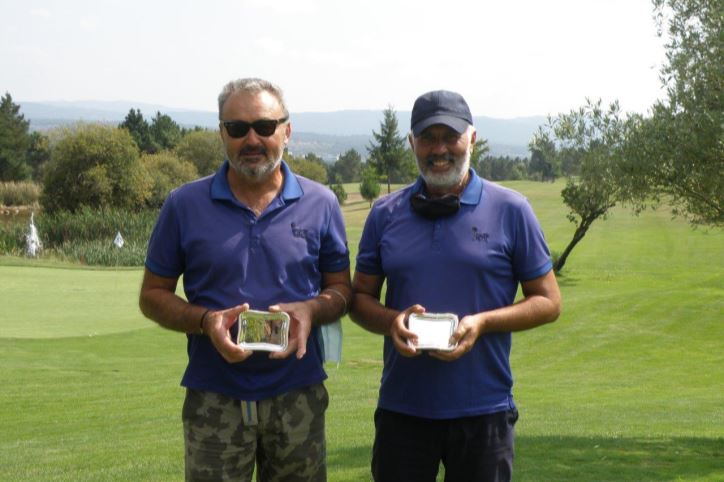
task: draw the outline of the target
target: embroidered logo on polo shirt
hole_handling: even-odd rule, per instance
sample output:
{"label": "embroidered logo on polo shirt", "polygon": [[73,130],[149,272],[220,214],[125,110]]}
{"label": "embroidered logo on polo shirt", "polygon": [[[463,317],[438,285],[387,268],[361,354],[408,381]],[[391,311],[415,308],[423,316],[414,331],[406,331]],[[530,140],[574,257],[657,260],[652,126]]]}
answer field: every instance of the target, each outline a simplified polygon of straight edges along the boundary
{"label": "embroidered logo on polo shirt", "polygon": [[297,226],[293,221],[291,224],[291,228],[292,234],[294,237],[306,239],[310,237],[310,235],[307,229],[297,227]]}
{"label": "embroidered logo on polo shirt", "polygon": [[487,243],[489,238],[489,234],[487,233],[479,232],[478,228],[476,227],[472,227],[472,240],[474,241]]}

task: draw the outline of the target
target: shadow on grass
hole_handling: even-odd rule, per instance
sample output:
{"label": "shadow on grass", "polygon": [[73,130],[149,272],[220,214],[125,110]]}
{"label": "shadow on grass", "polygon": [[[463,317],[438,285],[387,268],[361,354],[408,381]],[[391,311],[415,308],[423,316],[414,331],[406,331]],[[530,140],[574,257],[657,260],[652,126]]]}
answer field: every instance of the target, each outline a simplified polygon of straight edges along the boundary
{"label": "shadow on grass", "polygon": [[[602,482],[639,481],[724,481],[724,439],[686,438],[627,438],[541,437],[519,436],[516,440],[516,456],[513,480],[542,482],[551,481]],[[369,480],[371,445],[371,440],[369,444],[351,447],[328,447],[328,465],[330,480],[341,481],[356,481]],[[444,469],[441,465],[438,480],[443,480]]]}
{"label": "shadow on grass", "polygon": [[347,212],[352,212],[369,210],[370,208],[369,203],[365,201],[366,202],[360,203],[353,203],[355,204],[359,204],[353,207],[351,204],[345,204],[344,207],[344,211]]}
{"label": "shadow on grass", "polygon": [[574,287],[579,285],[579,279],[573,276],[570,276],[564,273],[556,273],[556,278],[558,283],[560,287]]}
{"label": "shadow on grass", "polygon": [[516,440],[516,461],[514,465],[514,481],[594,481],[598,482],[613,481],[681,481],[724,480],[724,438],[629,438],[541,437],[519,436]]}

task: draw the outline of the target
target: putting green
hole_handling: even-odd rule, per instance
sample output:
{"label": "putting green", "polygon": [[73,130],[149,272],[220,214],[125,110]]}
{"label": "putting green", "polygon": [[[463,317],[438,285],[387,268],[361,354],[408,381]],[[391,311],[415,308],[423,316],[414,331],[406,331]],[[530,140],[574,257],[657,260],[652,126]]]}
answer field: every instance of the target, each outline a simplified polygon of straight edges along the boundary
{"label": "putting green", "polygon": [[151,322],[144,318],[137,306],[138,292],[142,276],[142,269],[82,269],[26,266],[0,266],[0,338],[36,338],[40,339],[99,335],[129,331],[151,326]]}

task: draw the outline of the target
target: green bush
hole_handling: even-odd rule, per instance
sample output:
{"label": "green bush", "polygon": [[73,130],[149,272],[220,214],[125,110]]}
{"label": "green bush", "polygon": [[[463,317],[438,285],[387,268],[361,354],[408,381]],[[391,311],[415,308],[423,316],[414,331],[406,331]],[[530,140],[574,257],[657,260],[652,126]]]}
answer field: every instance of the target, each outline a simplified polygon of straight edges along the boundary
{"label": "green bush", "polygon": [[300,157],[288,156],[286,161],[291,169],[294,173],[307,178],[323,184],[327,184],[327,173],[325,167],[320,162]]}
{"label": "green bush", "polygon": [[40,197],[41,189],[39,185],[33,182],[23,181],[19,182],[4,182],[0,183],[0,205],[9,206],[26,206],[37,205],[38,201]]}
{"label": "green bush", "polygon": [[175,151],[179,158],[190,162],[195,165],[198,172],[201,176],[206,176],[214,173],[221,165],[226,156],[223,143],[220,135],[218,131],[204,130],[194,130],[183,136],[176,146]]}
{"label": "green bush", "polygon": [[347,194],[342,184],[335,184],[331,186],[330,187],[330,188],[334,193],[340,205],[343,205],[347,198]]}
{"label": "green bush", "polygon": [[52,150],[51,159],[46,166],[41,203],[45,211],[52,212],[63,210],[76,211],[84,206],[101,207],[114,207],[133,211],[142,209],[150,194],[151,182],[140,163],[138,148],[127,130],[96,124],[83,124],[60,132],[59,140]]}
{"label": "green bush", "polygon": [[191,162],[182,160],[175,154],[169,151],[163,151],[156,154],[146,154],[141,157],[141,162],[153,182],[151,189],[151,194],[147,202],[150,207],[160,207],[163,203],[170,191],[186,183],[198,178],[198,172],[195,166]]}
{"label": "green bush", "polygon": [[16,221],[11,222],[4,222],[0,223],[0,254],[5,254],[17,256],[22,255],[25,250],[25,235],[27,234],[28,230],[27,224]]}
{"label": "green bush", "polygon": [[368,164],[362,169],[362,180],[359,186],[360,192],[363,198],[369,202],[371,208],[372,202],[380,195],[380,189],[378,176],[374,167]]}

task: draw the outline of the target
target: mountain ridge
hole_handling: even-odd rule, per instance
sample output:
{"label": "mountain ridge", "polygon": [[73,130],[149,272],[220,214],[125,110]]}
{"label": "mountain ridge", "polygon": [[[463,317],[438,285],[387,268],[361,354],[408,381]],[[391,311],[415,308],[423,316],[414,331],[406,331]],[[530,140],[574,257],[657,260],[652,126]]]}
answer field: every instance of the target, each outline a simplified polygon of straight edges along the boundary
{"label": "mountain ridge", "polygon": [[[196,126],[214,129],[218,126],[217,112],[175,108],[160,105],[126,101],[53,101],[43,102],[19,101],[21,112],[31,124],[31,130],[46,130],[76,122],[100,122],[116,124],[121,123],[131,108],[140,110],[149,122],[157,112],[168,115],[180,125],[189,128]],[[383,117],[382,111],[357,109],[322,112],[291,112],[293,131],[289,149],[296,154],[313,152],[326,160],[332,160],[350,148],[356,149],[364,158],[367,154],[366,147],[372,138],[372,131],[378,131]],[[546,123],[546,116],[533,116],[502,119],[474,115],[474,124],[480,137],[487,139],[492,155],[528,157],[527,145],[538,126]],[[410,111],[396,111],[400,133],[409,132]]]}

